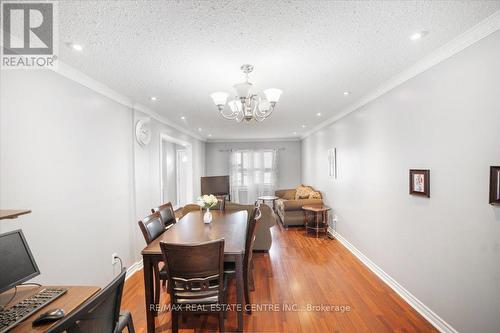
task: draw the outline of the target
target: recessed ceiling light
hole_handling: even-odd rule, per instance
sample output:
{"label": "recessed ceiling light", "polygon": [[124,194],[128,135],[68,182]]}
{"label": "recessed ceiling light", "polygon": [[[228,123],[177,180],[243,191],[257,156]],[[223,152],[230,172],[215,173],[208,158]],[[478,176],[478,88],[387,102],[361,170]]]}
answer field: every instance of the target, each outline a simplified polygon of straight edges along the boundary
{"label": "recessed ceiling light", "polygon": [[319,117],[323,116],[322,115],[319,111],[316,115]]}
{"label": "recessed ceiling light", "polygon": [[305,124],[301,126],[302,128],[306,128],[306,125]]}
{"label": "recessed ceiling light", "polygon": [[151,96],[150,99],[152,101],[156,101],[159,99],[157,97],[153,96]]}
{"label": "recessed ceiling light", "polygon": [[212,134],[208,134],[208,137],[212,137]]}
{"label": "recessed ceiling light", "polygon": [[426,31],[422,31],[414,33],[409,37],[409,39],[414,41],[418,40],[426,36],[429,33]]}
{"label": "recessed ceiling light", "polygon": [[297,135],[297,132],[293,132],[294,135]]}
{"label": "recessed ceiling light", "polygon": [[346,96],[347,96],[351,93],[348,91],[344,91],[343,95],[344,94]]}
{"label": "recessed ceiling light", "polygon": [[83,50],[83,46],[79,44],[73,43],[70,45],[73,50],[77,51],[81,51]]}
{"label": "recessed ceiling light", "polygon": [[181,120],[185,120],[187,118],[185,116],[181,116],[180,118]]}
{"label": "recessed ceiling light", "polygon": [[201,133],[202,129],[201,127],[197,129],[199,130],[197,131],[200,131]]}

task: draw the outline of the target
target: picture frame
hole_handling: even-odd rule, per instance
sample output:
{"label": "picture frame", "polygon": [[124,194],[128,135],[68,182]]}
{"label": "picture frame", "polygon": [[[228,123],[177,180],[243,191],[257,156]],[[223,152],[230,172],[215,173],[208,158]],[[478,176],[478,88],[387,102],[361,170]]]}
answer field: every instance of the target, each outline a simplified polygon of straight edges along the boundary
{"label": "picture frame", "polygon": [[409,169],[409,194],[414,195],[423,196],[429,198],[430,196],[430,170],[426,169]]}
{"label": "picture frame", "polygon": [[329,176],[335,178],[333,179],[337,179],[337,153],[336,148],[332,148],[328,150],[328,174]]}
{"label": "picture frame", "polygon": [[490,166],[490,188],[489,203],[492,205],[500,205],[500,166]]}

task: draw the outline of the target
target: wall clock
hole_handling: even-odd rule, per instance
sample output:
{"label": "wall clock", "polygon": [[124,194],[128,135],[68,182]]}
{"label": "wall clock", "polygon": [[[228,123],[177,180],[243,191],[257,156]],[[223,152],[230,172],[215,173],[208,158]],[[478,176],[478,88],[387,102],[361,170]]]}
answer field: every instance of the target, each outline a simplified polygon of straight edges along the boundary
{"label": "wall clock", "polygon": [[138,142],[141,146],[145,146],[149,144],[150,143],[152,134],[151,135],[150,120],[148,119],[142,119],[137,122],[136,127],[136,138]]}

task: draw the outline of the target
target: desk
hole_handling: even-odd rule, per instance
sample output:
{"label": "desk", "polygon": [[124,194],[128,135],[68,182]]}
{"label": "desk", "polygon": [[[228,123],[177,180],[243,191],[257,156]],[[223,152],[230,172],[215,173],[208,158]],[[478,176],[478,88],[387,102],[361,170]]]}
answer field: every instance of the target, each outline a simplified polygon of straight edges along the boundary
{"label": "desk", "polygon": [[144,270],[146,315],[147,325],[147,332],[151,333],[155,331],[155,326],[154,317],[156,314],[149,305],[154,304],[154,287],[153,268],[158,262],[163,260],[162,252],[158,243],[162,242],[183,244],[190,243],[198,243],[223,238],[225,239],[224,254],[224,262],[234,262],[236,266],[236,289],[237,303],[239,308],[237,313],[238,323],[238,331],[243,332],[243,290],[244,286],[243,277],[243,260],[245,249],[245,241],[248,215],[246,211],[229,212],[221,211],[212,211],[213,221],[209,224],[203,223],[203,212],[199,211],[194,211],[188,213],[175,224],[142,250]]}
{"label": "desk", "polygon": [[27,214],[31,213],[31,210],[0,210],[0,220],[9,219],[16,219],[18,216]]}
{"label": "desk", "polygon": [[[48,323],[34,328],[31,323],[41,314],[50,309],[58,308],[62,308],[66,315],[70,313],[99,291],[100,287],[90,286],[63,286],[69,290],[57,299],[43,307],[28,317],[11,330],[8,333],[41,332],[45,332],[57,322]],[[47,286],[37,287],[39,286],[19,286],[16,296],[9,305],[9,307],[32,295],[39,291],[40,289],[47,288]],[[3,293],[0,298],[1,305],[5,303],[12,297],[13,290]]]}

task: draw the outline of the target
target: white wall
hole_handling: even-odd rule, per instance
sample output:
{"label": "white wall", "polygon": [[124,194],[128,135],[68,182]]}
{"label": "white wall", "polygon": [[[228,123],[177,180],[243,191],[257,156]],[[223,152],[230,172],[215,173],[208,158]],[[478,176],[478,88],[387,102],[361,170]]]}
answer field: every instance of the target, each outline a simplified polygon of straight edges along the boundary
{"label": "white wall", "polygon": [[[54,72],[42,70],[3,70],[0,75],[0,208],[29,208],[34,212],[12,221],[0,221],[0,233],[22,227],[42,274],[35,280],[47,284],[106,284],[119,269],[111,266],[111,254],[116,251],[128,266],[140,259],[140,251],[145,245],[136,221],[149,213],[149,209],[160,203],[159,160],[159,133],[163,132],[189,140],[193,147],[195,176],[199,177],[204,171],[204,143],[180,133],[158,121],[152,119],[153,139],[149,147],[141,148],[134,138],[134,125],[138,117],[146,117],[142,113],[118,103]],[[200,189],[195,183],[195,193]]]}
{"label": "white wall", "polygon": [[[140,146],[134,139],[135,155],[135,180],[136,202],[136,210],[135,221],[139,220],[149,214],[151,208],[157,207],[161,204],[160,159],[160,135],[164,135],[181,140],[187,143],[191,146],[193,171],[192,176],[193,197],[191,201],[200,195],[200,177],[205,175],[205,142],[195,139],[188,135],[182,133],[154,119],[151,119],[152,138],[150,143],[147,147]],[[135,259],[137,260],[141,259],[140,252],[145,245],[142,235],[137,226],[135,236],[136,240]],[[134,111],[134,125],[140,119],[150,118],[149,116],[139,111]]]}
{"label": "white wall", "polygon": [[207,176],[229,175],[230,171],[229,162],[230,154],[229,150],[234,149],[274,149],[285,148],[278,151],[278,169],[279,167],[277,189],[295,188],[300,183],[301,173],[301,145],[300,141],[269,141],[267,142],[206,142],[206,170]]}
{"label": "white wall", "polygon": [[[302,173],[303,181],[325,192],[327,204],[332,206],[339,219],[337,231],[420,300],[460,332],[498,332],[500,328],[500,219],[500,208],[488,204],[489,165],[500,165],[500,32],[497,32],[391,91],[346,117],[304,139],[302,147],[303,158]],[[408,172],[409,168],[427,168],[431,170],[431,198],[426,198],[408,195]],[[327,176],[327,148],[337,147],[338,155],[339,178],[335,182]]]}

